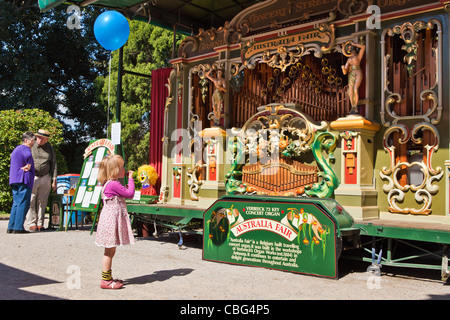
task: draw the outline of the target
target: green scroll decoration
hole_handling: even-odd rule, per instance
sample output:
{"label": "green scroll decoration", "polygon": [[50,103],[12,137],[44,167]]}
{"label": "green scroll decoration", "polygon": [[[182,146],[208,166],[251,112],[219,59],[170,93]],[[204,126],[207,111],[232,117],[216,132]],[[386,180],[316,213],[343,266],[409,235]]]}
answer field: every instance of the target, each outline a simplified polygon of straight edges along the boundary
{"label": "green scroll decoration", "polygon": [[[335,158],[333,153],[337,145],[337,140],[335,136],[328,132],[322,132],[316,135],[311,147],[314,156],[321,171],[317,174],[323,178],[321,182],[315,184],[310,188],[305,187],[305,192],[307,195],[322,198],[327,198],[331,197],[334,191],[339,185],[339,181],[330,164],[335,162]],[[328,159],[324,157],[324,150],[328,155]]]}
{"label": "green scroll decoration", "polygon": [[246,191],[247,185],[242,182],[242,169],[244,162],[245,157],[242,143],[241,143],[237,137],[232,137],[234,138],[229,139],[228,147],[233,154],[234,160],[231,166],[230,170],[225,176],[225,185],[227,194],[231,195],[236,194],[244,194]]}

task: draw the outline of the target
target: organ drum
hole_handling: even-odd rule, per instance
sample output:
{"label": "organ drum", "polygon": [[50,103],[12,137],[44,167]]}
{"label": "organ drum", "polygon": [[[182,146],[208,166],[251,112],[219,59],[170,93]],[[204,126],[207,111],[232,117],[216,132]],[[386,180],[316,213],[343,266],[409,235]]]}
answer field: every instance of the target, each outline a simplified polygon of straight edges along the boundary
{"label": "organ drum", "polygon": [[255,164],[244,165],[242,172],[242,181],[248,185],[249,189],[253,189],[257,192],[262,193],[282,195],[304,194],[305,186],[318,182],[317,173],[317,166],[304,164],[292,159],[281,157],[278,159],[271,159],[265,164],[258,162]]}

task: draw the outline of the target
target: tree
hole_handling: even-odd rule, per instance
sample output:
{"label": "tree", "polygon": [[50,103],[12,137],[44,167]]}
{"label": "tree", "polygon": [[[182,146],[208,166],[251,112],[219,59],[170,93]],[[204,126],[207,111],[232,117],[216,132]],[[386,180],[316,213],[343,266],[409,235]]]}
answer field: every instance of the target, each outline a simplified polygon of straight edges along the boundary
{"label": "tree", "polygon": [[[69,172],[80,172],[83,161],[82,154],[90,139],[102,138],[106,136],[108,108],[108,87],[110,82],[110,106],[114,110],[116,101],[118,50],[112,53],[111,83],[108,77],[109,52],[103,49],[95,39],[93,32],[94,21],[103,10],[90,6],[82,7],[81,29],[69,29],[66,23],[69,16],[66,5],[61,5],[44,13],[39,12],[36,0],[2,0],[0,4],[0,110],[41,109],[47,111],[64,126],[64,142],[59,149],[68,160]],[[124,98],[121,109],[122,135],[126,159],[131,169],[148,162],[149,146],[149,123],[151,79],[127,74],[123,78],[123,88]],[[172,48],[173,32],[149,25],[142,22],[130,21],[130,36],[124,48],[124,68],[128,70],[150,75],[152,70],[169,66]],[[176,36],[177,45],[181,42],[181,36]]]}
{"label": "tree", "polygon": [[[129,169],[135,170],[141,165],[149,163],[149,117],[151,109],[151,79],[147,77],[124,73],[122,80],[123,99],[121,106],[122,137],[126,161]],[[170,66],[170,60],[172,52],[173,32],[138,21],[130,21],[130,36],[123,50],[123,66],[124,70],[150,76],[152,71],[156,69]],[[109,93],[109,103],[112,122],[117,99],[116,95],[119,54],[117,49],[112,56],[110,77],[98,77],[95,84],[103,89],[98,101],[108,110],[108,91]],[[182,36],[176,35],[177,46],[181,42]]]}
{"label": "tree", "polygon": [[36,132],[41,128],[48,130],[51,135],[49,141],[54,148],[57,156],[58,172],[67,172],[67,165],[60,151],[60,147],[63,142],[63,126],[58,120],[53,118],[49,113],[38,109],[25,109],[23,110],[8,110],[0,111],[0,202],[0,211],[9,212],[12,204],[12,194],[9,181],[10,155],[16,146],[21,144],[21,137],[24,132],[29,131]]}
{"label": "tree", "polygon": [[[46,111],[64,124],[64,132],[65,148],[62,148],[67,158],[80,155],[72,153],[77,149],[85,149],[90,138],[103,137],[106,131],[106,113],[96,101],[96,90],[93,80],[107,72],[106,63],[108,53],[97,42],[93,33],[93,23],[102,10],[89,6],[82,9],[82,29],[68,29],[67,24],[67,5],[61,5],[45,13],[39,11],[37,0],[2,0],[0,4],[0,110],[37,108]],[[75,166],[70,166],[75,172],[80,171],[82,159],[78,159]]]}

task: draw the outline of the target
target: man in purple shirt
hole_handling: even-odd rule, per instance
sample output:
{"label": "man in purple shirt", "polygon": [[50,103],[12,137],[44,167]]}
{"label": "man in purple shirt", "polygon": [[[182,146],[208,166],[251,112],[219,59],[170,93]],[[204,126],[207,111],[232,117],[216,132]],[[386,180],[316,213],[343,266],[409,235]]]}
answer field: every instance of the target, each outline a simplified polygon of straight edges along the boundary
{"label": "man in purple shirt", "polygon": [[25,132],[22,136],[22,144],[16,147],[11,154],[10,172],[9,179],[9,183],[12,189],[13,197],[13,202],[11,210],[7,233],[29,233],[23,227],[26,215],[30,205],[31,193],[34,181],[35,173],[34,163],[31,151],[31,147],[35,144],[36,138],[32,132]]}

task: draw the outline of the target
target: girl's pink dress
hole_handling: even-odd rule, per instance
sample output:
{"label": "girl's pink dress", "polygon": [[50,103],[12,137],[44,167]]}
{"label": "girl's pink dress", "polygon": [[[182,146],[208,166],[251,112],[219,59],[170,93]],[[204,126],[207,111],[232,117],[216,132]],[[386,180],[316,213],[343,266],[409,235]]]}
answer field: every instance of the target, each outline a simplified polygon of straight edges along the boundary
{"label": "girl's pink dress", "polygon": [[105,183],[102,190],[103,206],[98,223],[95,241],[96,245],[108,248],[136,243],[132,232],[131,225],[126,206],[125,198],[133,198],[135,190],[134,187],[134,180],[130,179],[127,187],[124,187],[118,180],[110,180]]}

